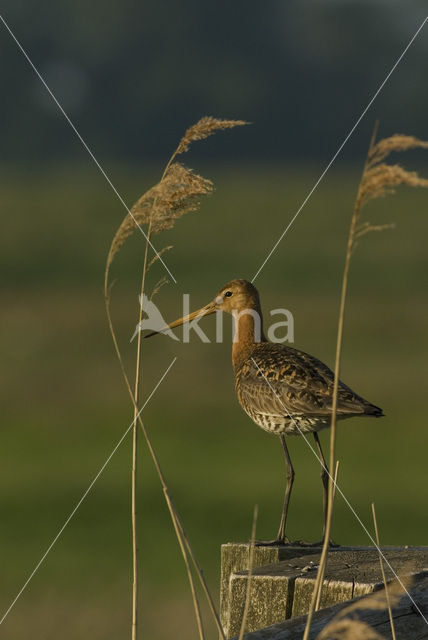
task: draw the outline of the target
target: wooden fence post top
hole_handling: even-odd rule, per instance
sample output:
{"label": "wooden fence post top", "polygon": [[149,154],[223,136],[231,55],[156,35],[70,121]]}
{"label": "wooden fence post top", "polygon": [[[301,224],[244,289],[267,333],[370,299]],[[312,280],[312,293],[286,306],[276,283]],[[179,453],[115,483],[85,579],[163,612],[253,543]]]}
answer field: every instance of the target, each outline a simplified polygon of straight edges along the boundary
{"label": "wooden fence post top", "polygon": [[[254,550],[251,592],[246,629],[251,632],[307,613],[311,597],[319,561],[321,549],[317,547],[287,545],[289,546],[256,546]],[[351,600],[359,596],[370,593],[383,587],[377,548],[371,547],[337,547],[330,551],[325,575],[321,608]],[[222,625],[228,638],[239,635],[248,578],[250,543],[228,543],[221,546],[221,598],[220,609]],[[428,547],[381,547],[387,562],[385,566],[386,579],[390,582],[398,574],[417,573],[428,567]]]}

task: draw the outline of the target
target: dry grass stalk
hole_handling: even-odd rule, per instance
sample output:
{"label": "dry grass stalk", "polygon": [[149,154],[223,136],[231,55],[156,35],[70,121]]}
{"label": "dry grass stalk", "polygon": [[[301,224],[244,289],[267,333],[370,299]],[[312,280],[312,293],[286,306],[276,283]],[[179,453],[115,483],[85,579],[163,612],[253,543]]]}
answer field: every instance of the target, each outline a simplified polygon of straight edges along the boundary
{"label": "dry grass stalk", "polygon": [[222,640],[226,640],[214,602],[207,585],[202,571],[185,532],[178,513],[175,508],[171,499],[166,480],[161,468],[159,460],[136,404],[134,396],[128,376],[124,366],[122,355],[117,341],[117,337],[112,322],[110,310],[110,299],[106,298],[106,304],[107,316],[115,350],[118,358],[122,373],[134,410],[138,410],[137,418],[141,428],[158,476],[176,534],[185,564],[190,586],[200,638],[203,639],[203,634],[199,602],[196,595],[196,591],[192,572],[190,566],[188,552],[194,565],[200,581],[202,585]]}
{"label": "dry grass stalk", "polygon": [[[396,224],[391,223],[379,225],[374,225],[368,222],[361,223],[356,229],[355,236],[356,240],[371,232],[378,232],[383,231],[389,229],[394,229]],[[353,246],[356,247],[356,242]]]}
{"label": "dry grass stalk", "polygon": [[[320,607],[321,598],[322,590],[321,586],[317,588],[315,583],[314,590],[312,598],[315,600],[314,611],[318,611]],[[333,480],[333,485],[331,503],[333,506],[334,502],[337,485],[337,481],[340,462],[337,459],[336,463],[334,475]],[[323,579],[324,571],[322,574],[318,571],[317,575],[317,579]],[[316,599],[314,598],[316,593]]]}
{"label": "dry grass stalk", "polygon": [[[125,218],[114,238],[109,251],[105,273],[105,290],[108,289],[109,270],[115,255],[136,227],[144,223],[148,224],[140,293],[141,301],[145,290],[145,283],[148,266],[148,251],[152,235],[173,226],[176,219],[185,214],[198,208],[199,204],[198,198],[211,192],[213,187],[211,182],[194,173],[180,164],[170,162],[167,166],[159,183],[142,196]],[[141,368],[141,332],[138,331],[135,381],[134,388],[134,415],[132,469],[131,497],[133,564],[132,613],[132,640],[137,639],[138,562],[136,491],[138,434],[137,425],[137,408],[139,403]],[[203,639],[203,631],[200,618],[199,607],[192,590],[200,638]],[[143,312],[142,305],[140,305],[138,326],[141,326]],[[161,259],[160,254],[156,253],[157,259]]]}
{"label": "dry grass stalk", "polygon": [[394,624],[391,607],[391,603],[389,595],[389,588],[387,584],[383,562],[382,555],[380,551],[380,543],[378,531],[377,522],[374,503],[371,504],[372,512],[375,530],[376,539],[376,543],[379,551],[379,559],[382,576],[385,592],[386,599],[390,622],[392,636],[393,640],[396,640],[396,636]]}
{"label": "dry grass stalk", "polygon": [[[377,126],[376,124],[371,140],[355,202],[350,224],[342,283],[336,346],[330,439],[330,446],[329,469],[335,468],[336,425],[338,390],[345,310],[350,265],[357,237],[361,212],[365,204],[370,200],[381,196],[401,184],[428,187],[428,180],[421,179],[418,175],[412,172],[408,172],[397,165],[388,165],[382,162],[392,151],[401,151],[412,148],[428,148],[428,142],[421,141],[414,137],[398,134],[382,140],[376,143]],[[327,559],[333,511],[334,493],[334,481],[330,474],[328,492],[328,510],[324,543],[307,619],[303,640],[308,640],[313,615],[320,601]],[[365,233],[375,229],[374,225],[367,225]]]}
{"label": "dry grass stalk", "polygon": [[163,248],[157,252],[157,253],[152,259],[149,263],[147,267],[147,272],[148,272],[155,262],[160,259],[161,256],[167,251],[173,248],[173,245],[170,245]]}
{"label": "dry grass stalk", "polygon": [[[132,640],[137,639],[138,558],[136,507],[137,450],[137,421],[139,421],[158,473],[188,573],[200,638],[204,638],[201,615],[187,553],[189,553],[197,571],[220,633],[224,637],[220,621],[203,575],[177,514],[172,505],[164,478],[138,410],[141,372],[141,332],[138,331],[135,382],[133,392],[123,362],[110,312],[110,296],[109,273],[114,257],[137,226],[148,224],[146,239],[139,300],[143,299],[148,268],[148,252],[152,235],[173,226],[177,218],[199,207],[199,198],[212,192],[213,184],[175,161],[177,155],[187,150],[193,140],[206,138],[217,130],[228,128],[244,123],[240,121],[223,121],[205,117],[187,131],[167,163],[160,182],[142,196],[127,215],[113,238],[107,258],[104,277],[104,290],[107,318],[113,342],[123,375],[134,409],[131,506],[132,524],[133,568],[132,605]],[[143,310],[140,304],[138,327],[141,326]],[[161,260],[161,254],[157,253],[156,258]]]}
{"label": "dry grass stalk", "polygon": [[[131,480],[131,512],[132,534],[133,579],[132,588],[132,628],[131,636],[132,640],[137,640],[138,628],[138,550],[137,527],[137,462],[138,436],[137,419],[139,415],[138,407],[140,398],[141,353],[141,333],[139,330],[137,338],[136,369],[133,397],[134,411]],[[143,300],[143,296],[145,288],[145,281],[147,269],[148,253],[150,238],[150,224],[145,247],[141,286],[141,295],[140,300]],[[140,304],[139,317],[139,326],[141,326],[144,305]]]}
{"label": "dry grass stalk", "polygon": [[192,142],[205,139],[218,131],[248,124],[247,122],[240,120],[231,120],[219,119],[208,116],[202,118],[196,123],[187,129],[177,148],[176,155],[186,152]]}
{"label": "dry grass stalk", "polygon": [[207,601],[215,622],[221,639],[226,640],[226,639],[215,604],[207,583],[202,569],[199,564],[189,539],[184,529],[182,522],[177,513],[177,519],[180,529],[181,534],[199,579],[203,590],[207,599]]}
{"label": "dry grass stalk", "polygon": [[158,293],[163,286],[169,283],[169,281],[166,276],[163,276],[155,285],[153,289],[149,299],[152,300],[154,296]]}
{"label": "dry grass stalk", "polygon": [[253,569],[254,555],[256,531],[258,516],[258,505],[255,505],[253,515],[252,529],[251,536],[249,559],[249,565],[245,599],[243,615],[241,623],[239,636],[238,640],[242,640],[245,632],[250,603],[253,573]]}
{"label": "dry grass stalk", "polygon": [[197,595],[195,583],[191,567],[187,549],[189,549],[192,560],[197,564],[196,559],[190,546],[179,516],[172,502],[166,482],[158,460],[153,448],[150,438],[143,422],[140,419],[140,424],[158,473],[164,494],[168,507],[176,535],[184,561],[189,582],[198,630],[200,640],[205,640],[205,637],[199,600]]}

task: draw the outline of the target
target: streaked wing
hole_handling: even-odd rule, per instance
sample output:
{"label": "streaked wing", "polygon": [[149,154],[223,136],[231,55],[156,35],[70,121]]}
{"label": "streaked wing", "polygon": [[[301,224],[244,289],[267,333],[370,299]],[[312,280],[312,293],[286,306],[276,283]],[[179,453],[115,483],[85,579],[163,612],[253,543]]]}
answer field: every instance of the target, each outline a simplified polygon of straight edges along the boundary
{"label": "streaked wing", "polygon": [[[308,354],[280,344],[268,343],[259,343],[255,348],[250,358],[246,360],[236,376],[236,384],[238,395],[243,406],[251,406],[252,410],[271,417],[291,415],[291,416],[322,417],[331,414],[334,378],[333,372],[320,361]],[[338,391],[338,415],[342,417],[361,414],[371,405],[341,382]]]}

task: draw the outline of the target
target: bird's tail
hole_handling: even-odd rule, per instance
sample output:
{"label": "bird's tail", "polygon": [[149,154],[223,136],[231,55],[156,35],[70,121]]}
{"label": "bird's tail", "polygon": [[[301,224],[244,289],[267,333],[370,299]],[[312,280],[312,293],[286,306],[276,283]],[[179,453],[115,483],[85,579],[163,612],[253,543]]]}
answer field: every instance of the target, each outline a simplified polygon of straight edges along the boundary
{"label": "bird's tail", "polygon": [[369,404],[365,407],[364,414],[367,415],[375,417],[382,417],[385,415],[382,409],[372,404]]}

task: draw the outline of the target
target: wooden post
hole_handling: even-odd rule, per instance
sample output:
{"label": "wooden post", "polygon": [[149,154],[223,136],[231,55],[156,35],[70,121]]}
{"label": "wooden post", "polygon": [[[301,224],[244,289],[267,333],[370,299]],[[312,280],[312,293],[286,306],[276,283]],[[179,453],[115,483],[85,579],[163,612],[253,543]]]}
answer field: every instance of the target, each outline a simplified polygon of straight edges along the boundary
{"label": "wooden post", "polygon": [[[349,602],[337,604],[320,610],[314,614],[310,633],[309,640],[316,640],[320,634],[324,632],[323,638],[335,639],[344,637],[348,638],[361,637],[364,628],[365,637],[381,637],[387,640],[392,639],[389,616],[383,588],[373,594],[354,599]],[[412,600],[404,593],[398,601],[393,603],[392,610],[396,635],[399,640],[428,640],[428,626],[426,621],[428,614],[428,576],[426,571],[414,576],[408,590]],[[307,615],[290,619],[274,625],[245,634],[244,640],[301,640],[305,628]],[[358,629],[352,629],[357,621]]]}
{"label": "wooden post", "polygon": [[[297,616],[307,613],[313,588],[320,555],[320,548],[303,546],[257,546],[254,553],[253,574],[246,628],[248,632],[255,631]],[[339,547],[331,550],[326,570],[321,607],[347,602],[359,596],[370,593],[383,587],[378,553],[375,548]],[[249,565],[249,543],[229,543],[222,546],[221,589],[220,611],[222,624],[227,638],[231,638],[239,634],[244,606]],[[402,572],[415,573],[428,566],[428,547],[408,548],[396,548],[389,547],[381,549],[396,574]],[[387,581],[393,579],[395,574],[385,565]]]}

